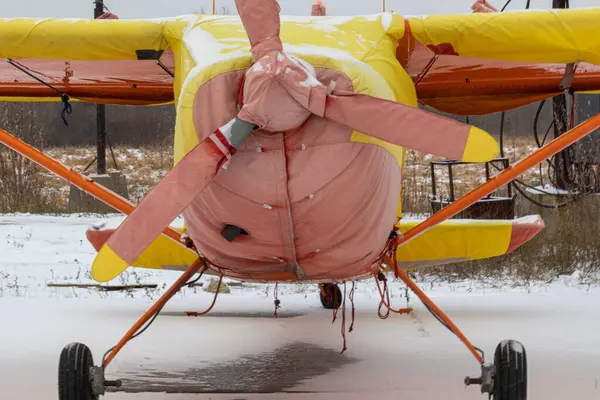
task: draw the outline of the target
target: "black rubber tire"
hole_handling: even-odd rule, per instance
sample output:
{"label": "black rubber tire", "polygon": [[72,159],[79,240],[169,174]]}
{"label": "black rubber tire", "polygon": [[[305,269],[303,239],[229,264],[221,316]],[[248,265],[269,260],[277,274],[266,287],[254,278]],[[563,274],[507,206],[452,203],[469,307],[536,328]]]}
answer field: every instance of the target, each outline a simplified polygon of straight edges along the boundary
{"label": "black rubber tire", "polygon": [[497,347],[495,352],[494,361],[496,372],[494,378],[494,389],[493,400],[526,400],[527,396],[527,358],[525,348],[521,343],[511,340],[501,341]]}
{"label": "black rubber tire", "polygon": [[93,394],[90,378],[90,369],[93,365],[93,357],[91,351],[86,345],[79,343],[71,343],[62,350],[60,357],[59,365],[58,382],[59,400],[96,400],[99,398]]}
{"label": "black rubber tire", "polygon": [[322,306],[326,309],[339,309],[342,301],[342,294],[340,289],[337,284],[327,283],[321,285],[326,294],[326,296],[323,295],[322,291],[320,291],[320,299]]}

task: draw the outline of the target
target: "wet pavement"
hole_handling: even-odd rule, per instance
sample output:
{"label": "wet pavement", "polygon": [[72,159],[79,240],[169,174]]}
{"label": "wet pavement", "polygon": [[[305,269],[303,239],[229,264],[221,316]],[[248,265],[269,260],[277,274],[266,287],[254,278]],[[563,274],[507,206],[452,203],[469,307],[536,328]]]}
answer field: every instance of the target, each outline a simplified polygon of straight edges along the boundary
{"label": "wet pavement", "polygon": [[119,391],[134,393],[141,392],[190,393],[281,393],[288,392],[302,381],[323,375],[357,361],[356,359],[333,350],[308,343],[296,342],[277,349],[275,351],[242,357],[234,361],[216,363],[212,363],[178,372],[167,372],[145,367],[121,377],[123,385]]}

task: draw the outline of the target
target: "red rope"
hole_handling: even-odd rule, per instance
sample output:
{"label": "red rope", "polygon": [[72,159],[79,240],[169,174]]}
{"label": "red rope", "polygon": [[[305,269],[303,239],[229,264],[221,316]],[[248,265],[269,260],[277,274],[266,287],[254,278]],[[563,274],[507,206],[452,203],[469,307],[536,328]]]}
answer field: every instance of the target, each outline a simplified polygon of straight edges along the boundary
{"label": "red rope", "polygon": [[345,330],[346,318],[346,282],[344,282],[344,291],[342,305],[342,319],[341,330],[343,341],[343,348],[340,354],[342,354],[347,350],[346,341],[346,334]]}
{"label": "red rope", "polygon": [[[387,319],[391,312],[399,314],[409,314],[413,310],[410,308],[402,308],[396,309],[392,308],[390,304],[390,300],[389,289],[387,283],[387,278],[382,274],[378,275],[375,275],[375,279],[377,286],[381,299],[378,309],[378,316],[382,319]],[[387,311],[387,314],[382,314],[381,310],[384,305]],[[380,278],[384,283],[382,291],[379,281]]]}
{"label": "red rope", "polygon": [[275,284],[274,293],[274,299],[275,297],[274,304],[275,306],[274,315],[277,319],[278,318],[277,311],[280,307],[280,301],[278,298],[278,283]]}
{"label": "red rope", "polygon": [[333,313],[332,324],[336,321],[337,317],[339,301],[337,294],[337,290],[335,290],[335,286],[332,286],[333,296],[332,294],[334,302],[333,303]]}
{"label": "red rope", "polygon": [[352,315],[351,324],[349,328],[348,332],[352,332],[353,330],[354,323],[355,319],[355,306],[354,302],[355,284],[357,282],[353,281],[352,284],[352,288],[349,294],[349,298],[351,302],[352,311]]}
{"label": "red rope", "polygon": [[[381,300],[378,309],[378,317],[381,319],[387,319],[390,314],[390,309],[389,305],[390,301],[389,294],[389,290],[387,284],[387,278],[381,273],[381,277],[384,283],[383,292],[381,289],[379,283],[379,277],[375,276],[376,283],[381,297]],[[386,305],[386,309],[387,313],[382,314],[381,310],[384,305]],[[385,297],[387,297],[387,305],[385,302]]]}
{"label": "red rope", "polygon": [[220,288],[222,283],[223,277],[223,275],[221,275],[219,281],[213,300],[211,304],[205,311],[199,312],[186,312],[184,313],[188,316],[193,316],[195,317],[202,316],[210,312],[213,308],[216,303],[217,298],[220,292]]}

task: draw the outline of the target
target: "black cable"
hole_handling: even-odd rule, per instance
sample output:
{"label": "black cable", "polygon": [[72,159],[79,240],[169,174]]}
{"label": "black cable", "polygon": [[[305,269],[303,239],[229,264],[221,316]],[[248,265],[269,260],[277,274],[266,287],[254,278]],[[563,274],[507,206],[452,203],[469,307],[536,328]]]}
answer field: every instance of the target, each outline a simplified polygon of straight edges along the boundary
{"label": "black cable", "polygon": [[[423,303],[428,311],[445,327],[452,333],[457,337],[458,337],[457,333],[452,330],[452,329],[429,305],[424,302]],[[475,350],[477,350],[480,354],[483,360],[484,358],[485,360],[485,355],[483,351],[480,348],[473,346]]]}
{"label": "black cable", "polygon": [[[561,208],[577,200],[585,194],[580,194],[573,197],[569,199],[564,202],[556,204],[543,203],[536,200],[527,195],[517,184],[519,184],[544,194],[557,197],[559,195],[552,193],[548,192],[542,189],[537,188],[525,183],[521,180],[515,179],[509,183],[516,189],[525,199],[538,206],[544,208],[552,209]],[[501,171],[499,167],[491,163],[492,167],[493,167],[499,171]]]}
{"label": "black cable", "polygon": [[[563,207],[571,203],[589,192],[584,194],[584,190],[580,190],[581,193],[566,201],[558,204],[549,204],[540,202],[527,195],[518,185],[524,186],[544,194],[557,197],[557,194],[544,191],[527,184],[520,180],[515,180],[509,183],[519,193],[526,199],[532,203],[540,207],[553,209]],[[533,128],[533,135],[538,148],[543,147],[553,126],[555,125],[555,120],[552,121],[541,142],[538,130],[541,113],[546,102],[546,98],[540,102],[535,114]],[[503,158],[504,156],[503,142],[504,132],[505,112],[502,112],[500,126],[500,153]],[[552,185],[556,187],[556,185],[552,178],[552,174],[550,170],[556,171],[557,169],[554,160],[554,156],[546,161],[548,165],[548,176]],[[569,178],[567,182],[580,189],[584,189],[578,185]],[[527,0],[526,9],[530,8],[530,0]],[[502,10],[504,10],[511,0],[509,0]],[[498,170],[500,169],[492,163],[492,166]]]}
{"label": "black cable", "polygon": [[[517,179],[516,179],[508,184],[512,185],[525,199],[526,199],[534,204],[544,208],[558,208],[563,207],[572,202],[572,200],[556,205],[542,203],[530,197],[516,185],[518,183],[529,188],[540,192],[544,194],[551,195],[555,195],[527,184]],[[505,112],[502,112],[501,116],[500,129],[500,147],[501,157],[504,157],[503,143],[504,129],[505,116]],[[539,111],[543,108],[539,106],[535,121],[534,126],[536,126],[539,115]],[[538,136],[537,137],[537,132],[534,127],[536,141],[539,147],[541,147]],[[492,167],[496,168],[498,171],[502,171],[495,164],[491,163]],[[544,99],[541,105],[543,106]]]}
{"label": "black cable", "polygon": [[172,72],[159,60],[155,60],[156,64],[162,68],[165,72],[173,78],[175,77],[173,72]]}
{"label": "black cable", "polygon": [[[549,204],[540,202],[526,195],[524,191],[513,181],[513,187],[526,199],[532,203],[538,206],[543,208],[554,209],[565,207],[573,202],[578,199],[578,197],[574,197],[567,200],[561,203],[555,204]],[[534,187],[534,190],[542,192],[542,191]],[[520,180],[518,183],[523,184]],[[553,194],[549,195],[557,196]]]}
{"label": "black cable", "polygon": [[545,99],[540,102],[535,115],[533,127],[534,133],[534,138],[538,147],[541,148],[543,145],[539,138],[538,129],[539,118],[541,114],[541,112],[546,101],[546,99]]}
{"label": "black cable", "polygon": [[503,12],[511,2],[513,0],[508,0],[505,4],[503,8],[502,7],[501,12]]}
{"label": "black cable", "polygon": [[103,12],[104,11],[111,13],[111,12],[107,6],[105,5],[103,1],[99,1],[97,0],[92,3],[97,7],[99,3],[103,8]]}
{"label": "black cable", "polygon": [[183,287],[188,287],[195,283],[199,281],[199,280],[208,269],[208,265],[204,259],[205,258],[200,257],[201,263],[202,261],[203,266],[200,272],[198,277],[195,279],[186,283]]}
{"label": "black cable", "polygon": [[72,107],[70,103],[69,102],[69,96],[65,94],[61,94],[61,99],[63,106],[63,108],[61,112],[61,117],[65,125],[68,126],[68,123],[66,117],[67,114],[70,115],[72,114]]}
{"label": "black cable", "polygon": [[66,114],[71,115],[72,111],[72,107],[69,101],[69,96],[55,87],[39,78],[29,71],[28,71],[26,67],[16,62],[9,58],[7,58],[7,63],[14,67],[33,79],[53,90],[60,95],[63,105],[63,109],[61,112],[61,117],[65,125],[68,126],[68,123],[66,119]]}
{"label": "black cable", "polygon": [[503,141],[504,131],[505,114],[504,110],[501,114],[500,131],[500,153],[502,158],[504,158],[504,139]]}

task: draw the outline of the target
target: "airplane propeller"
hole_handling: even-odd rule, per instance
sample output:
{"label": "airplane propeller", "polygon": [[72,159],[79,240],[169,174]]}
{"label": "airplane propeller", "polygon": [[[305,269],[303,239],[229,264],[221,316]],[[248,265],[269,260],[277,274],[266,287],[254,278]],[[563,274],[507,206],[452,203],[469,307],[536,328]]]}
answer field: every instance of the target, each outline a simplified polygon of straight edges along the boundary
{"label": "airplane propeller", "polygon": [[189,152],[143,200],[102,246],[92,266],[92,276],[99,281],[107,281],[114,278],[135,261],[161,232],[211,183],[222,164],[235,153],[236,149],[252,131],[258,128],[270,132],[285,132],[298,128],[313,114],[387,142],[423,152],[452,159],[475,162],[492,160],[499,152],[498,146],[491,136],[478,128],[416,108],[391,101],[348,91],[336,90],[333,83],[326,86],[317,80],[314,68],[303,60],[285,53],[280,36],[280,9],[276,0],[236,0],[236,5],[251,45],[253,64],[246,72],[243,90],[243,106],[236,117],[215,132]]}

